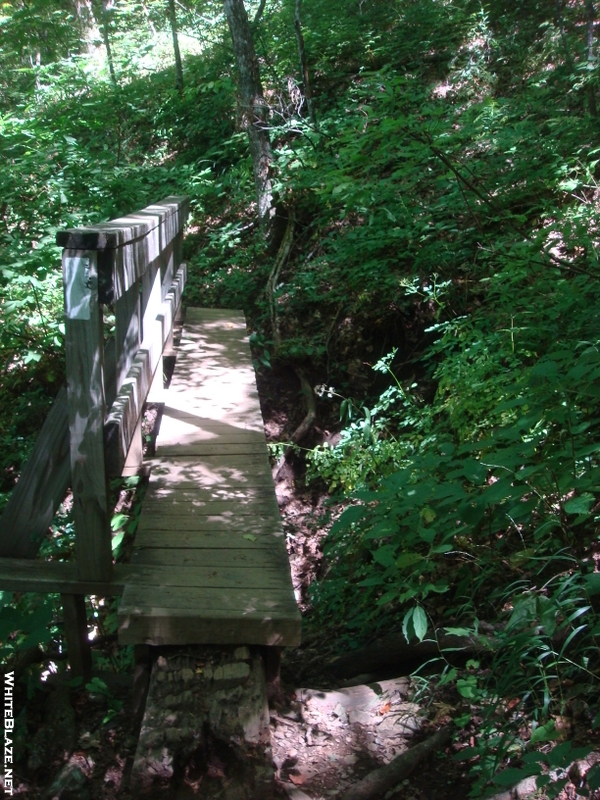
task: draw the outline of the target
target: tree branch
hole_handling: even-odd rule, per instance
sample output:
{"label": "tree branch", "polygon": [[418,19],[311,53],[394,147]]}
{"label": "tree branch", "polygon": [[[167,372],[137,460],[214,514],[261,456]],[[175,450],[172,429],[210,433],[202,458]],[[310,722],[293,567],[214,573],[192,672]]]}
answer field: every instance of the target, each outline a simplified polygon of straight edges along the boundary
{"label": "tree branch", "polygon": [[261,0],[260,4],[253,19],[252,24],[253,28],[257,26],[261,19],[266,5],[266,0]]}

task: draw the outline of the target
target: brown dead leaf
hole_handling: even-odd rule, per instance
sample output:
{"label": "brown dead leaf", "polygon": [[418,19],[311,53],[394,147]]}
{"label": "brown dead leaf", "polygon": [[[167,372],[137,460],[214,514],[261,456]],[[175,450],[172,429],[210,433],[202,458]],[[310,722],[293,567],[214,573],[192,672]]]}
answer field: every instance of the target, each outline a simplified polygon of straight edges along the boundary
{"label": "brown dead leaf", "polygon": [[304,784],[306,780],[306,776],[302,774],[295,774],[289,773],[289,779],[293,784],[298,786]]}
{"label": "brown dead leaf", "polygon": [[383,715],[390,711],[391,706],[391,704],[389,701],[386,703],[380,709],[378,714]]}
{"label": "brown dead leaf", "polygon": [[453,705],[442,703],[435,703],[434,705],[436,709],[435,718],[432,720],[432,724],[436,725],[446,721],[451,718],[455,715],[456,709]]}

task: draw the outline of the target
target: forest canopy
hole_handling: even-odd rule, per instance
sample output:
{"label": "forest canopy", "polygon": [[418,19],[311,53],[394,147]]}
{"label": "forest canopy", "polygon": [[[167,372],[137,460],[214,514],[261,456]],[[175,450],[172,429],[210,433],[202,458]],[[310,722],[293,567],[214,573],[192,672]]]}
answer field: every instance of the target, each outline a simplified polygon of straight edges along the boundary
{"label": "forest canopy", "polygon": [[[491,654],[465,668],[442,662],[434,685],[451,686],[466,705],[455,721],[468,729],[475,704],[482,721],[472,751],[473,796],[481,796],[507,760],[529,775],[520,757],[531,743],[553,741],[559,721],[570,714],[590,734],[600,723],[598,526],[600,517],[599,78],[597,9],[594,0],[517,0],[486,4],[469,0],[265,0],[246,4],[257,72],[251,116],[223,3],[206,0],[17,0],[0,9],[0,429],[0,502],[5,504],[64,375],[62,279],[55,232],[126,214],[170,194],[191,196],[192,216],[186,243],[190,275],[186,304],[244,309],[249,321],[257,367],[264,373],[289,370],[305,377],[316,398],[316,423],[293,446],[303,481],[335,500],[323,567],[312,589],[308,626],[332,630],[348,648],[395,629],[414,642],[443,630],[492,641]],[[23,622],[15,639],[13,613],[32,601],[3,594],[8,617],[0,621],[3,658],[11,658],[31,633]],[[49,534],[48,556],[73,550],[72,524],[63,512]],[[50,611],[35,634],[44,645],[60,634]],[[282,442],[286,445],[303,416],[300,395]],[[588,786],[600,787],[598,771]]]}

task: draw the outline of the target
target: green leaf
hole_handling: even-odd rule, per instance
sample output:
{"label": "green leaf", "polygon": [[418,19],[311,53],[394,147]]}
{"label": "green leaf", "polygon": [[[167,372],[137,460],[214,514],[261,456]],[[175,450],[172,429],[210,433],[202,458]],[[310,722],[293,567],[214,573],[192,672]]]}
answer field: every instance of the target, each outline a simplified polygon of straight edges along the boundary
{"label": "green leaf", "polygon": [[511,786],[516,784],[525,778],[529,776],[529,774],[526,770],[514,768],[507,768],[493,777],[493,782],[501,786]]}
{"label": "green leaf", "polygon": [[408,643],[415,637],[420,641],[422,641],[427,631],[427,617],[423,609],[419,606],[414,606],[404,616],[402,628],[405,637]]}
{"label": "green leaf", "polygon": [[423,640],[427,632],[427,628],[428,622],[426,613],[421,606],[416,606],[412,618],[415,635],[420,642]]}
{"label": "green leaf", "polygon": [[600,789],[600,763],[595,763],[589,770],[586,774],[585,779],[587,783],[588,787],[590,791],[595,791]]}
{"label": "green leaf", "polygon": [[414,552],[408,552],[402,554],[396,558],[395,563],[399,568],[403,568],[411,566],[424,560],[424,556],[418,553]]}
{"label": "green leaf", "polygon": [[486,467],[474,459],[466,459],[463,463],[462,470],[463,474],[470,482],[478,485],[483,483],[487,476],[488,471]]}
{"label": "green leaf", "polygon": [[459,694],[467,699],[475,699],[478,695],[477,680],[475,676],[469,676],[468,678],[457,680],[456,684]]}
{"label": "green leaf", "polygon": [[473,629],[461,627],[444,627],[444,631],[449,635],[454,635],[460,637],[465,637],[474,635],[475,631]]}
{"label": "green leaf", "polygon": [[425,525],[429,524],[435,520],[437,516],[435,512],[432,508],[426,506],[426,507],[422,508],[420,512],[420,516],[422,520]]}
{"label": "green leaf", "polygon": [[572,498],[564,503],[563,507],[566,512],[570,514],[582,514],[586,515],[589,514],[590,509],[595,500],[594,496],[589,493],[585,493],[580,496]]}
{"label": "green leaf", "polygon": [[431,544],[435,540],[437,533],[434,529],[424,529],[422,527],[419,531],[419,537],[429,544]]}
{"label": "green leaf", "polygon": [[114,532],[118,530],[124,526],[129,520],[129,516],[122,513],[118,513],[113,516],[111,520],[111,530]]}
{"label": "green leaf", "polygon": [[530,738],[532,744],[550,741],[551,740],[559,735],[555,728],[555,724],[553,720],[551,720],[544,725],[539,726],[533,729]]}
{"label": "green leaf", "polygon": [[587,591],[589,595],[600,594],[600,573],[592,573],[584,575],[584,581]]}
{"label": "green leaf", "polygon": [[398,592],[395,588],[384,593],[377,601],[377,605],[380,606],[384,605],[398,598]]}
{"label": "green leaf", "polygon": [[391,545],[384,545],[372,553],[374,560],[378,563],[385,567],[394,566],[396,562],[395,557],[396,547]]}
{"label": "green leaf", "polygon": [[410,643],[414,629],[414,627],[412,624],[412,619],[414,612],[414,608],[411,608],[405,615],[403,619],[402,628],[403,634],[407,642]]}

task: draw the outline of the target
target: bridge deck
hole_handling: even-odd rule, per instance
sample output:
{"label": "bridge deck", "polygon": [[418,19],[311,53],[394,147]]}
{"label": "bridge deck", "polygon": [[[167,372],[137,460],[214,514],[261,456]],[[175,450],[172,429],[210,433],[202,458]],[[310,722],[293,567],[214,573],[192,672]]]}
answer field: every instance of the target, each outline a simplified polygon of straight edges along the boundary
{"label": "bridge deck", "polygon": [[268,460],[266,443],[244,317],[238,312],[209,309],[188,309],[171,386],[165,393],[165,404],[150,481],[139,524],[131,563],[141,568],[137,579],[125,585],[119,612],[119,638],[122,643],[177,644],[238,644],[294,645],[300,642],[300,617],[294,598],[285,543]]}

